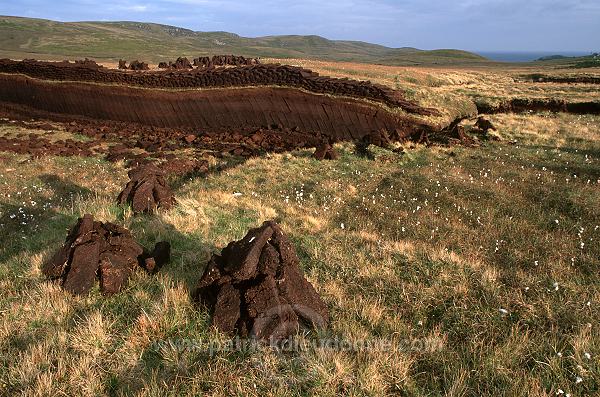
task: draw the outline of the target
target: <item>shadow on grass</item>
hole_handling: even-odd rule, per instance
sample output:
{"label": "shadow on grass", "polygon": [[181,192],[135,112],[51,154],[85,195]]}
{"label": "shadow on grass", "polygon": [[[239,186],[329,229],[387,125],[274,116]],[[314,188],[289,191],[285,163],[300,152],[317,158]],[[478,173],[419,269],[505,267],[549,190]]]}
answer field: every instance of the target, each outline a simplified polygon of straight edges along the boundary
{"label": "shadow on grass", "polygon": [[[600,158],[600,146],[591,148],[571,147],[559,147],[544,145],[526,145],[521,144],[520,147],[531,150],[541,150],[551,152],[555,152],[568,153],[568,154],[585,156],[585,155],[597,158]],[[581,144],[590,144],[590,141],[585,140],[581,140]]]}
{"label": "shadow on grass", "polygon": [[52,208],[59,204],[70,202],[76,197],[80,196],[84,198],[92,196],[93,192],[87,189],[66,181],[55,175],[44,174],[39,177],[53,192],[52,200],[39,194],[27,197],[27,205],[20,205],[9,203],[0,203],[0,262],[5,262],[25,251],[32,255],[52,246],[57,245],[64,240],[68,228],[74,223],[77,216],[63,214]]}
{"label": "shadow on grass", "polygon": [[136,240],[150,251],[158,241],[166,241],[170,243],[171,247],[171,261],[160,270],[159,274],[166,274],[175,282],[184,282],[189,290],[193,289],[212,253],[217,251],[217,247],[206,241],[201,236],[194,234],[187,234],[179,231],[172,225],[164,221],[160,217],[156,217],[149,215],[136,216],[131,222],[130,229]]}
{"label": "shadow on grass", "polygon": [[[244,165],[248,160],[258,158],[263,158],[274,152],[265,152],[257,156],[246,157],[236,156],[229,156],[221,160],[225,160],[216,167],[210,169],[206,172],[193,171],[177,177],[171,178],[170,185],[173,190],[179,190],[188,183],[197,179],[203,179],[210,175],[216,177],[220,176],[230,170]],[[281,154],[288,153],[299,158],[312,158],[312,150],[305,150],[300,149],[286,152],[281,152]]]}

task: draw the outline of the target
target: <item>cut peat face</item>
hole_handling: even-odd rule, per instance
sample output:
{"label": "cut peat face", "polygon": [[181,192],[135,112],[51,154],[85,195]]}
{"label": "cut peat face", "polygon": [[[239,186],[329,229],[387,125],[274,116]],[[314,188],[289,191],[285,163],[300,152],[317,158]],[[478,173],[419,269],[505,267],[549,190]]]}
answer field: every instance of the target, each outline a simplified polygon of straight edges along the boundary
{"label": "cut peat face", "polygon": [[173,129],[192,129],[207,133],[220,133],[252,128],[258,129],[272,126],[315,135],[322,141],[334,142],[359,140],[379,144],[389,140],[400,141],[420,135],[431,127],[413,116],[436,114],[435,110],[424,108],[403,98],[401,92],[367,82],[321,77],[311,71],[290,66],[272,65],[261,65],[177,71],[127,71],[106,69],[94,64],[0,60],[0,108],[5,113],[17,108],[20,114],[59,121],[94,119]]}

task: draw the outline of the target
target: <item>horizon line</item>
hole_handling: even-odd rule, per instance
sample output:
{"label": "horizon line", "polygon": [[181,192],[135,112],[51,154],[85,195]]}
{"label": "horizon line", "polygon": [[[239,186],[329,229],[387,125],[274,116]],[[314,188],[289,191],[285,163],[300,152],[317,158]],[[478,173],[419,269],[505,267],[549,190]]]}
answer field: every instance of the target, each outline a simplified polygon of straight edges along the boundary
{"label": "horizon line", "polygon": [[236,32],[221,30],[203,31],[181,26],[160,22],[145,20],[110,20],[106,19],[98,20],[65,20],[36,17],[32,17],[17,15],[11,15],[1,14],[0,17],[6,17],[39,20],[61,23],[143,23],[174,27],[191,31],[195,33],[225,33],[234,34],[242,38],[255,39],[277,36],[316,36],[331,41],[357,42],[381,46],[391,49],[412,49],[426,51],[449,50],[456,50],[469,52],[482,55],[478,53],[498,54],[507,53],[519,54],[536,53],[547,53],[553,55],[563,55],[559,53],[583,53],[591,55],[600,52],[600,49],[595,50],[587,49],[564,49],[560,50],[556,49],[549,50],[539,49],[515,50],[509,49],[474,49],[446,47],[443,46],[435,48],[420,48],[407,45],[395,47],[379,43],[362,40],[355,40],[339,38],[332,38],[318,34],[303,34],[299,33],[291,34],[276,34],[276,33],[260,36],[244,36]]}

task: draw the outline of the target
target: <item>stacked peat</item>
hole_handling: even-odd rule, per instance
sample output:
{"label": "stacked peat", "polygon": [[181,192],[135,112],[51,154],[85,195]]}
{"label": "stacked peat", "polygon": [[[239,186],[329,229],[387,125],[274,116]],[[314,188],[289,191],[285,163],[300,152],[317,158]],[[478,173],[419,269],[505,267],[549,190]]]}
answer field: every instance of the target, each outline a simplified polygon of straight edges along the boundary
{"label": "stacked peat", "polygon": [[119,195],[117,199],[118,203],[122,205],[129,203],[135,213],[151,212],[158,208],[167,209],[171,208],[175,201],[174,196],[165,179],[165,172],[161,170],[156,166],[152,164],[148,164],[129,171],[130,180],[124,189]]}
{"label": "stacked peat", "polygon": [[157,244],[152,254],[146,254],[142,246],[137,243],[127,229],[114,224],[95,221],[90,214],[81,217],[69,233],[64,244],[43,266],[42,272],[50,279],[59,279],[64,289],[74,294],[81,295],[87,294],[93,286],[96,279],[99,279],[101,292],[108,295],[118,293],[127,283],[132,272],[140,265],[150,272],[155,272],[169,260],[170,246],[167,242]]}
{"label": "stacked peat", "polygon": [[197,58],[194,59],[194,66],[201,67],[208,67],[208,68],[216,66],[238,66],[253,65],[260,64],[260,60],[257,58],[246,58],[242,56],[228,55],[216,55],[211,58],[206,56]]}
{"label": "stacked peat", "polygon": [[193,67],[191,63],[188,59],[188,58],[183,57],[179,57],[175,62],[170,62],[168,63],[164,62],[160,62],[157,66],[161,69],[177,69],[179,70],[192,69]]}
{"label": "stacked peat", "polygon": [[338,155],[337,153],[331,144],[327,143],[324,143],[319,146],[316,149],[312,157],[318,160],[334,160],[338,159]]}
{"label": "stacked peat", "polygon": [[302,325],[321,328],[326,326],[329,319],[327,307],[313,287],[303,276],[299,268],[299,261],[293,246],[276,222],[268,221],[258,228],[250,230],[243,240],[232,242],[218,255],[213,255],[202,277],[194,294],[194,298],[212,310],[212,324],[225,333],[238,333],[243,337],[250,337],[260,340],[280,341],[296,333]]}
{"label": "stacked peat", "polygon": [[[101,68],[95,69],[82,64],[48,62],[29,60],[20,62],[7,59],[0,59],[0,72],[12,74],[17,73],[40,79],[68,81],[88,81],[121,84],[151,88],[208,88],[249,87],[271,85],[300,88],[311,92],[367,99],[386,104],[391,107],[400,107],[409,113],[425,115],[439,115],[438,110],[423,108],[416,103],[405,98],[403,92],[395,90],[389,87],[367,81],[350,80],[345,78],[333,78],[322,76],[310,70],[287,65],[261,64],[244,65],[235,67],[205,68],[201,67],[191,70],[175,70],[153,71],[146,73],[127,73],[123,71]],[[148,70],[148,64],[134,61],[126,68],[132,70]]]}
{"label": "stacked peat", "polygon": [[485,134],[487,134],[489,130],[497,131],[497,129],[493,123],[489,120],[482,116],[480,116],[477,120],[475,125],[475,129],[476,128],[480,130]]}

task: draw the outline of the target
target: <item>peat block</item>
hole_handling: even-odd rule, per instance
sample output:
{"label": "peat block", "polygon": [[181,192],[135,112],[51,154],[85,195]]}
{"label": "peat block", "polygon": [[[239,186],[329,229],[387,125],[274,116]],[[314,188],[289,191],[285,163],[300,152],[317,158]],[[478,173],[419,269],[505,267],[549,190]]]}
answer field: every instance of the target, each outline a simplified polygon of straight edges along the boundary
{"label": "peat block", "polygon": [[151,212],[156,208],[160,208],[167,209],[171,208],[175,201],[173,194],[165,180],[165,173],[156,166],[151,164],[138,167],[128,172],[130,180],[124,189],[119,195],[117,199],[118,203],[122,205],[129,203],[135,213],[147,212]]}
{"label": "peat block", "polygon": [[338,155],[334,148],[329,144],[322,144],[316,148],[316,150],[313,155],[314,158],[318,160],[334,160],[338,159]]}
{"label": "peat block", "polygon": [[492,122],[484,117],[480,116],[477,120],[475,126],[476,127],[486,133],[490,130],[492,130],[496,131],[497,129]]}
{"label": "peat block", "polygon": [[87,214],[80,218],[77,223],[70,231],[63,246],[43,265],[42,271],[49,279],[59,279],[64,289],[74,294],[81,295],[87,294],[94,285],[95,281],[99,279],[101,292],[108,295],[118,293],[126,285],[132,272],[140,265],[153,274],[170,260],[170,245],[164,242],[158,243],[151,254],[146,253],[143,247],[136,242],[128,230],[120,226],[110,223],[104,223],[94,220],[92,215]]}
{"label": "peat block", "polygon": [[299,260],[293,246],[278,224],[273,221],[267,221],[260,228],[251,229],[242,240],[232,242],[218,255],[213,255],[208,264],[194,294],[194,298],[212,311],[212,324],[223,332],[261,340],[279,341],[296,334],[301,327],[323,328],[328,324],[329,318],[327,307],[313,287],[303,276],[299,267]]}

